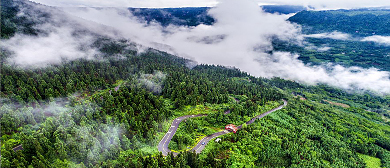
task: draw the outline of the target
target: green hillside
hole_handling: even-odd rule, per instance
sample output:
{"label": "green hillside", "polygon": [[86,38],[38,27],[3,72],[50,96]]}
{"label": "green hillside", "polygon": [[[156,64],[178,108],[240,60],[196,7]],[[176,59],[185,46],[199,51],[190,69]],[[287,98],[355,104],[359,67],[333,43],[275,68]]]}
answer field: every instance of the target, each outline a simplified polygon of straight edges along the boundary
{"label": "green hillside", "polygon": [[307,26],[305,30],[306,33],[317,33],[337,31],[347,33],[354,35],[363,36],[369,36],[374,34],[381,35],[390,35],[390,10],[358,9],[354,10],[347,10],[325,11],[301,11],[287,20],[297,23],[301,25]]}
{"label": "green hillside", "polygon": [[[235,69],[227,69],[222,67],[203,65],[190,69],[185,67],[186,60],[177,58],[161,52],[151,50],[139,56],[128,54],[124,60],[109,59],[103,62],[79,60],[52,67],[34,70],[25,70],[6,65],[2,66],[2,92],[3,104],[1,108],[2,158],[2,165],[6,167],[31,165],[35,167],[45,166],[60,167],[67,165],[83,165],[90,167],[95,165],[135,167],[158,164],[161,168],[169,164],[193,166],[197,167],[236,166],[250,165],[255,166],[313,166],[328,165],[332,167],[360,167],[366,163],[357,154],[361,153],[380,158],[383,166],[389,165],[389,122],[383,121],[386,117],[366,110],[388,110],[389,99],[367,95],[352,95],[339,90],[323,86],[308,87],[292,82],[279,79],[270,80],[252,77]],[[203,124],[221,129],[227,123],[238,123],[255,114],[261,112],[268,102],[282,99],[288,99],[289,105],[284,109],[262,119],[235,134],[223,136],[221,143],[211,143],[201,155],[185,154],[174,159],[170,156],[163,159],[156,149],[156,145],[169,126],[171,119],[188,114],[185,109],[189,106],[204,105],[208,107],[221,107],[207,113],[215,114],[217,121],[221,121],[220,125],[210,118],[198,119],[190,130]],[[155,92],[143,79],[159,85],[158,81],[163,79],[161,92]],[[227,109],[234,109],[231,115],[219,119],[217,114]],[[350,108],[344,108],[330,104],[324,100],[348,104]],[[15,152],[11,149],[19,144],[23,144],[23,150]],[[230,97],[243,97],[238,104]],[[167,77],[161,78],[161,73]],[[241,78],[250,80],[236,80]],[[154,162],[161,159],[161,163]]]}
{"label": "green hillside", "polygon": [[[354,167],[358,168],[380,163],[381,167],[390,167],[390,97],[364,93],[351,93],[325,85],[309,86],[278,78],[269,79],[252,76],[235,68],[228,68],[216,65],[199,65],[189,68],[189,60],[150,48],[140,52],[134,49],[135,44],[123,39],[114,39],[97,35],[93,46],[102,53],[101,59],[92,60],[88,59],[65,60],[60,64],[36,68],[23,68],[5,61],[12,55],[4,50],[0,50],[1,62],[0,114],[1,152],[1,167],[200,167]],[[283,103],[282,99],[289,101],[287,106],[266,116],[250,125],[246,125],[236,133],[221,136],[221,142],[210,141],[201,154],[185,152],[186,148],[195,144],[201,137],[224,129],[225,125],[233,123],[238,125]],[[207,117],[189,119],[181,124],[169,147],[173,150],[182,151],[178,156],[163,156],[156,147],[176,117],[195,114],[208,114]],[[2,21],[7,19],[7,27],[10,31],[2,34],[2,38],[10,38],[16,33],[25,32],[9,25],[24,26],[11,19],[18,15],[2,15]],[[2,10],[11,10],[12,5],[6,6],[9,1],[4,1]],[[44,20],[50,17],[43,14]],[[230,114],[223,114],[230,109]],[[23,5],[24,1],[18,1]]]}

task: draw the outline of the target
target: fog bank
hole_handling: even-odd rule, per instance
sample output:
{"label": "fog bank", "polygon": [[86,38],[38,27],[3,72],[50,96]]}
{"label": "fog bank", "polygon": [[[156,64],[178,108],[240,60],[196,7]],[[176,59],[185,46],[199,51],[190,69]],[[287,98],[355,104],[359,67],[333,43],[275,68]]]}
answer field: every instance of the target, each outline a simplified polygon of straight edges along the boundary
{"label": "fog bank", "polygon": [[[350,35],[338,32],[310,35],[302,35],[299,27],[286,21],[284,16],[265,13],[253,2],[248,0],[240,1],[233,0],[229,1],[222,1],[214,8],[212,8],[208,13],[216,19],[215,24],[210,26],[205,25],[201,25],[194,27],[182,27],[170,26],[163,28],[156,24],[147,26],[146,24],[138,21],[132,16],[130,12],[123,10],[101,9],[76,10],[71,12],[85,19],[117,28],[125,36],[143,45],[148,46],[169,52],[176,55],[190,59],[198,63],[209,64],[215,64],[227,66],[234,66],[255,76],[268,77],[280,77],[308,84],[314,84],[323,83],[349,90],[368,90],[380,93],[390,93],[390,87],[389,72],[380,71],[374,68],[366,69],[355,67],[348,68],[337,65],[309,66],[298,60],[298,56],[287,53],[277,52],[273,54],[268,54],[272,49],[272,39],[276,37],[283,40],[296,41],[301,41],[304,37],[323,38],[330,38],[340,40],[348,40]],[[319,50],[326,50],[330,48],[319,48]]]}
{"label": "fog bank", "polygon": [[[390,93],[390,87],[389,72],[380,71],[374,68],[366,69],[355,67],[348,68],[330,64],[319,66],[305,65],[302,61],[298,60],[298,56],[289,53],[277,52],[269,54],[272,49],[272,39],[277,38],[283,40],[300,42],[304,37],[323,38],[330,38],[344,40],[349,39],[349,35],[337,32],[313,35],[302,35],[300,27],[287,21],[285,16],[266,13],[259,8],[255,2],[248,0],[226,0],[220,2],[216,7],[209,10],[209,14],[215,18],[216,22],[212,26],[202,25],[194,27],[183,27],[173,26],[163,27],[156,23],[148,24],[135,18],[126,8],[63,8],[69,15],[68,20],[72,20],[78,26],[52,26],[48,35],[36,37],[26,37],[18,35],[3,44],[17,55],[11,60],[22,65],[57,62],[62,59],[93,58],[97,51],[87,47],[79,47],[91,42],[91,33],[74,36],[74,32],[81,27],[90,30],[95,34],[115,38],[125,38],[144,46],[150,47],[165,51],[178,56],[187,58],[202,64],[213,64],[231,67],[236,67],[255,76],[262,77],[279,77],[304,83],[311,84],[323,83],[349,90],[368,90],[380,93]],[[368,41],[383,40],[375,36],[375,39],[365,39]],[[317,50],[327,50],[330,48],[320,48]],[[35,62],[37,57],[40,62]],[[46,28],[41,24],[42,29]]]}

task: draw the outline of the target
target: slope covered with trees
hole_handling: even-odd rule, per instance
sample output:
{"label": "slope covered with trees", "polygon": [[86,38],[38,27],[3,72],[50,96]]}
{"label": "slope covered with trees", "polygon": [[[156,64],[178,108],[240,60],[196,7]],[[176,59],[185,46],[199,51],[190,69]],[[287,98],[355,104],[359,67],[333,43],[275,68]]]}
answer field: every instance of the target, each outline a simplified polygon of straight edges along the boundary
{"label": "slope covered with trees", "polygon": [[[274,51],[284,51],[299,54],[299,59],[307,64],[318,65],[329,63],[338,64],[347,67],[356,66],[366,68],[375,68],[389,72],[389,58],[390,49],[385,39],[387,39],[390,31],[389,27],[390,10],[384,9],[369,8],[369,9],[336,10],[322,11],[302,11],[287,19],[302,26],[302,34],[307,35],[301,43],[292,43],[289,41],[282,41],[277,39],[273,40]],[[384,39],[376,41],[375,38]],[[367,38],[374,40],[367,40]]]}
{"label": "slope covered with trees", "polygon": [[288,42],[277,40],[273,40],[274,51],[284,51],[299,54],[299,59],[302,60],[305,64],[320,65],[326,63],[333,63],[345,66],[346,67],[356,66],[366,68],[375,68],[386,71],[390,71],[390,56],[389,58],[390,48],[386,45],[380,44],[372,42],[352,40],[339,40],[328,38],[305,38],[305,43],[308,45],[301,45],[293,44]]}
{"label": "slope covered with trees", "polygon": [[[329,89],[325,90],[320,87],[308,87],[282,80],[269,80],[252,77],[235,69],[204,65],[189,69],[184,66],[185,60],[152,50],[139,56],[130,55],[124,60],[110,60],[106,62],[98,62],[82,60],[73,61],[59,66],[36,70],[25,70],[6,65],[2,67],[2,74],[6,80],[2,80],[2,97],[7,99],[1,107],[2,139],[2,165],[13,166],[52,166],[57,167],[80,164],[87,166],[127,166],[134,167],[150,165],[159,166],[177,165],[220,166],[245,165],[264,166],[277,164],[281,166],[304,165],[320,165],[361,167],[364,163],[357,155],[361,153],[380,158],[384,166],[388,164],[389,127],[378,114],[365,111],[363,109],[381,109],[388,101],[377,96],[377,102],[370,100],[372,104],[365,106],[363,96],[354,95],[354,99],[348,96],[342,91]],[[184,154],[175,159],[171,156],[164,158],[157,154],[156,145],[166,130],[165,123],[178,116],[177,112],[188,106],[208,104],[227,104],[232,110],[232,115],[221,119],[219,112],[208,111],[213,114],[201,121],[205,126],[220,127],[215,123],[226,124],[243,120],[252,115],[267,102],[280,100],[287,97],[291,103],[288,107],[235,134],[224,136],[222,142],[209,145],[202,155]],[[156,70],[167,75],[162,86],[162,93],[155,92],[141,78],[142,74],[148,74],[150,82]],[[353,103],[354,108],[347,109],[335,108],[320,100],[332,98],[332,102],[342,98]],[[300,101],[286,94],[294,92],[316,102]],[[23,144],[23,150],[15,152],[11,149],[19,144]],[[229,96],[231,95],[241,100],[239,105]],[[282,92],[272,86],[283,88]],[[327,148],[326,143],[334,145]],[[339,94],[347,96],[340,98]],[[47,83],[42,85],[37,82]]]}
{"label": "slope covered with trees", "polygon": [[[0,109],[1,139],[1,167],[245,167],[364,167],[366,155],[380,159],[381,167],[390,167],[390,130],[388,113],[390,101],[389,97],[383,97],[367,94],[354,94],[326,86],[305,86],[292,81],[277,78],[269,79],[254,77],[238,69],[212,65],[197,65],[191,69],[186,66],[190,61],[153,49],[149,49],[141,53],[126,46],[133,45],[125,40],[115,40],[100,36],[93,45],[102,53],[102,59],[98,60],[77,59],[39,68],[23,68],[8,64],[6,60],[13,55],[1,50],[1,105]],[[222,129],[224,125],[232,123],[239,124],[251,117],[277,105],[281,99],[289,100],[289,105],[284,109],[276,112],[233,134],[222,136],[220,142],[211,142],[201,154],[185,152],[181,149],[197,140],[191,135],[205,134]],[[157,151],[157,145],[168,129],[172,120],[179,116],[193,114],[210,114],[206,117],[188,120],[180,126],[172,146],[184,152],[175,157],[171,155],[164,157]],[[10,25],[19,25],[11,19],[17,15],[6,15]],[[2,38],[12,37],[13,33],[7,33]],[[231,110],[227,116],[222,114],[227,110]],[[22,33],[13,28],[15,33]],[[18,7],[10,5],[5,8]],[[340,108],[340,104],[348,105]]]}
{"label": "slope covered with trees", "polygon": [[302,11],[293,16],[288,19],[289,21],[297,23],[301,25],[307,26],[305,32],[309,34],[318,33],[337,31],[351,34],[361,36],[369,36],[374,34],[381,35],[390,35],[390,10],[382,9],[357,9],[353,10],[347,10],[325,11]]}
{"label": "slope covered with trees", "polygon": [[211,8],[205,7],[188,7],[186,8],[160,8],[162,9],[157,8],[153,9],[147,8],[129,8],[133,15],[148,23],[155,22],[159,23],[163,26],[173,25],[192,26],[197,26],[200,24],[210,25],[214,23],[214,19],[206,13]]}

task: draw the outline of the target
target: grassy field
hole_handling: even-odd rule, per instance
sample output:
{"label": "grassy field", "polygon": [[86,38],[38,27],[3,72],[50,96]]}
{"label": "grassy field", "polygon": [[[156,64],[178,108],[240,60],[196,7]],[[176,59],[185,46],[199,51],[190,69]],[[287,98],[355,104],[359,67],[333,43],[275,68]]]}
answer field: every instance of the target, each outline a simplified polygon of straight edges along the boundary
{"label": "grassy field", "polygon": [[359,153],[359,155],[358,153],[359,157],[363,159],[366,163],[367,168],[380,168],[381,166],[381,162],[379,158],[374,157],[362,154]]}

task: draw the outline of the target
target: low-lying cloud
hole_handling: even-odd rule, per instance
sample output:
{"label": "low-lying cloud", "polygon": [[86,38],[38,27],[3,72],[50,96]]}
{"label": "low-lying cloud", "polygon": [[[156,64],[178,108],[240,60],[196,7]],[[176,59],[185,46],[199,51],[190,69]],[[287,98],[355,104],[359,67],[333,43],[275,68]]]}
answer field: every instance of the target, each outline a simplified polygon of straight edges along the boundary
{"label": "low-lying cloud", "polygon": [[31,0],[33,1],[53,6],[70,7],[139,7],[156,8],[179,7],[189,7],[210,6],[214,6],[218,3],[217,2],[216,0],[195,0],[197,1],[191,0],[163,0],[165,1],[157,0],[138,0],[134,1],[122,0],[112,0],[108,1],[96,0],[54,0],[56,1],[50,0]]}
{"label": "low-lying cloud", "polygon": [[0,43],[5,47],[13,54],[9,60],[10,62],[18,65],[39,67],[44,66],[50,64],[56,64],[68,60],[72,60],[80,58],[91,59],[98,54],[96,50],[91,48],[90,45],[94,38],[90,36],[82,36],[76,37],[72,34],[72,30],[68,28],[59,28],[52,32],[47,35],[31,36],[18,34],[7,41]]}
{"label": "low-lying cloud", "polygon": [[[356,90],[369,90],[382,93],[390,93],[388,87],[390,84],[389,73],[373,69],[365,69],[356,67],[346,68],[339,65],[309,66],[298,60],[298,56],[287,53],[277,52],[273,54],[267,54],[266,51],[272,50],[271,40],[275,37],[285,40],[303,40],[298,38],[306,37],[321,38],[330,38],[340,40],[346,40],[350,39],[350,35],[339,32],[309,35],[301,36],[299,27],[286,21],[284,17],[263,12],[254,2],[248,1],[222,1],[217,7],[210,10],[208,13],[216,19],[216,23],[210,26],[204,25],[200,25],[196,27],[180,27],[170,26],[164,29],[157,25],[145,26],[147,25],[138,21],[128,12],[122,10],[119,11],[91,9],[76,12],[71,11],[84,19],[91,20],[106,25],[118,28],[126,36],[145,46],[149,46],[191,59],[199,63],[216,64],[227,66],[234,66],[255,76],[270,77],[280,77],[310,84],[324,83],[345,89]],[[92,17],[101,12],[105,13],[102,20],[98,17]],[[324,51],[330,48],[323,48]],[[113,22],[111,18],[115,18]]]}
{"label": "low-lying cloud", "polygon": [[[272,49],[272,39],[277,38],[290,41],[302,41],[302,37],[300,27],[287,21],[285,16],[266,13],[259,8],[255,2],[248,0],[226,0],[219,3],[216,7],[209,10],[209,14],[215,18],[216,22],[212,25],[201,25],[194,27],[181,27],[173,26],[163,27],[156,23],[150,24],[140,21],[131,14],[129,10],[123,8],[119,9],[109,8],[105,9],[89,8],[64,8],[65,11],[81,20],[85,20],[116,29],[118,31],[95,31],[105,36],[127,38],[143,46],[151,47],[193,60],[198,63],[223,65],[229,67],[236,67],[255,76],[268,77],[280,77],[305,83],[312,84],[323,83],[345,89],[369,90],[380,93],[390,93],[390,87],[389,73],[375,69],[366,69],[355,67],[347,68],[337,65],[309,66],[298,60],[298,56],[288,53],[279,52],[269,53]],[[333,32],[328,34],[306,35],[306,37],[321,38],[329,38],[341,40],[347,40],[351,36],[338,32]],[[326,50],[330,48],[322,48]]]}
{"label": "low-lying cloud", "polygon": [[390,36],[386,36],[374,35],[375,36],[371,36],[363,38],[361,41],[373,42],[384,45],[390,46]]}
{"label": "low-lying cloud", "polygon": [[315,50],[319,52],[323,52],[328,51],[333,48],[326,46],[327,45],[316,46],[312,44],[309,43],[305,45],[308,45],[304,48],[307,50]]}
{"label": "low-lying cloud", "polygon": [[[80,7],[80,6],[87,7],[152,7],[156,8],[177,7],[189,7],[212,6],[216,6],[220,0],[199,0],[195,1],[191,0],[149,0],[136,1],[120,0],[102,1],[98,0],[58,0],[54,1],[50,0],[33,0],[33,1],[53,6]],[[328,1],[320,0],[255,0],[259,4],[264,4],[287,5],[300,5],[309,7],[314,7],[317,9],[327,9],[350,8],[375,7],[380,7],[388,4],[388,0],[358,0],[360,1],[352,0],[326,0]]]}
{"label": "low-lying cloud", "polygon": [[[1,127],[1,129],[13,128],[15,129],[21,127],[20,131],[25,133],[26,131],[31,133],[31,127],[23,127],[23,125],[31,124],[34,129],[45,129],[47,125],[46,122],[53,124],[52,128],[62,132],[64,136],[58,137],[65,146],[77,150],[77,153],[69,157],[73,161],[77,163],[81,162],[88,163],[94,163],[105,160],[110,159],[118,154],[121,146],[121,140],[124,135],[123,130],[124,126],[113,121],[109,121],[106,123],[101,123],[93,119],[96,113],[101,113],[98,107],[95,103],[82,104],[74,106],[70,103],[69,98],[57,98],[52,101],[47,103],[30,102],[27,104],[33,104],[34,107],[24,104],[20,104],[8,99],[0,99],[0,123],[7,123],[7,127]],[[81,123],[75,123],[79,121]]]}
{"label": "low-lying cloud", "polygon": [[141,74],[139,78],[138,79],[139,84],[141,84],[141,87],[144,87],[154,93],[159,94],[162,92],[163,83],[166,77],[166,74],[165,74],[160,71],[156,71],[152,74]]}
{"label": "low-lying cloud", "polygon": [[325,83],[326,84],[348,90],[355,91],[364,91],[368,90],[373,91],[377,93],[390,93],[390,83],[389,76],[390,78],[390,73],[385,71],[380,71],[375,68],[365,69],[358,67],[349,67],[347,68],[340,65],[336,65],[330,64],[319,66],[309,66],[305,65],[302,61],[298,60],[298,55],[293,55],[289,53],[282,52],[278,52],[273,54],[273,61],[269,60],[267,65],[263,65],[268,68],[266,68],[263,75],[269,74],[271,78],[276,74],[280,77],[295,80],[302,83],[311,84]]}
{"label": "low-lying cloud", "polygon": [[350,40],[352,39],[351,35],[344,33],[335,31],[335,32],[328,33],[312,34],[303,35],[303,37],[316,38],[326,38],[338,40]]}
{"label": "low-lying cloud", "polygon": [[315,9],[348,9],[354,8],[375,7],[380,7],[388,5],[388,1],[386,0],[374,0],[376,1],[370,0],[358,0],[360,1],[352,0],[341,0],[343,1],[337,0],[326,0],[328,1],[320,0],[261,0],[262,2],[267,3],[282,4],[295,5],[299,5],[315,7]]}
{"label": "low-lying cloud", "polygon": [[112,28],[94,23],[90,21],[84,20],[77,17],[71,16],[58,9],[50,7],[38,5],[34,3],[26,1],[20,1],[22,2],[15,3],[20,11],[17,15],[21,19],[27,19],[27,22],[35,23],[32,27],[33,33],[28,34],[19,32],[9,39],[0,41],[1,46],[0,48],[5,49],[11,54],[7,59],[8,63],[27,68],[37,68],[53,64],[58,64],[63,62],[81,58],[88,59],[95,59],[100,53],[97,48],[92,46],[93,44],[102,33],[100,32],[106,32],[105,35],[112,35],[109,37],[114,37],[115,33]]}

